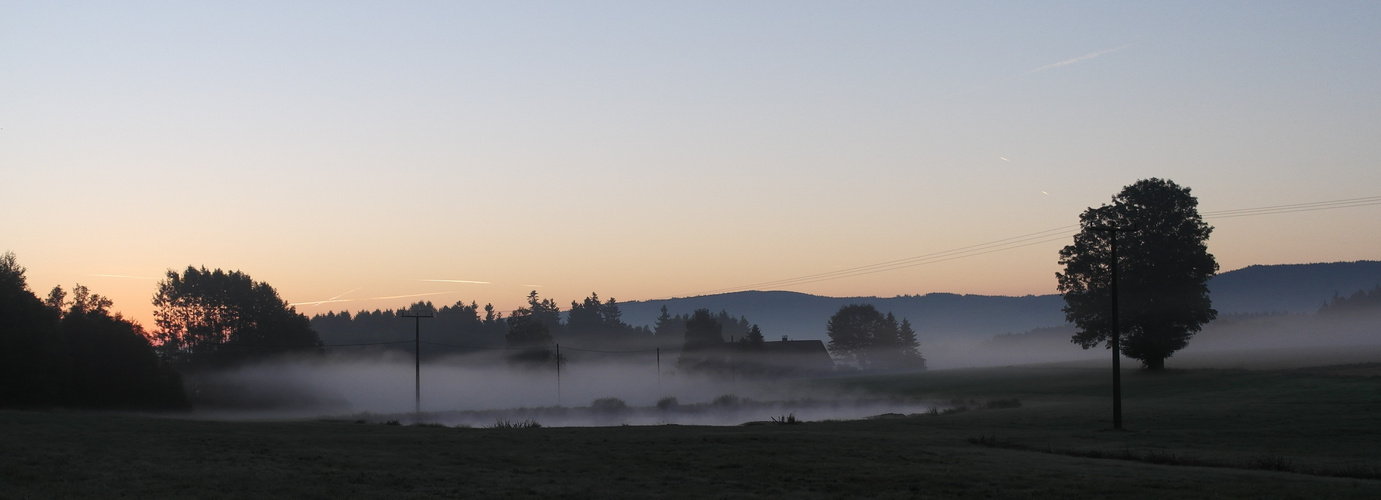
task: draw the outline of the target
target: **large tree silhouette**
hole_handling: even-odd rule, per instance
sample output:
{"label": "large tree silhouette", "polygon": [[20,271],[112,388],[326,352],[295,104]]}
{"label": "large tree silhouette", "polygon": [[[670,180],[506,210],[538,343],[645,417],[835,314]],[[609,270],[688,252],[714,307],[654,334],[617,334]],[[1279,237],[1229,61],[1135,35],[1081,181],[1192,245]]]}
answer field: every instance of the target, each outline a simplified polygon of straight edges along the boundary
{"label": "large tree silhouette", "polygon": [[69,301],[60,286],[51,290],[45,303],[28,289],[23,268],[17,264],[13,253],[0,254],[0,407],[48,407],[57,406],[110,409],[179,409],[188,406],[180,377],[166,364],[159,360],[140,326],[108,311],[111,301],[78,284],[74,289],[74,298]]}
{"label": "large tree silhouette", "polygon": [[1126,186],[1109,204],[1086,210],[1080,217],[1081,230],[1074,238],[1074,243],[1061,249],[1059,262],[1065,270],[1057,274],[1058,288],[1066,303],[1065,316],[1079,328],[1071,341],[1087,349],[1104,342],[1110,349],[1113,330],[1111,315],[1111,238],[1117,237],[1118,255],[1117,267],[1122,354],[1141,361],[1144,369],[1163,370],[1164,360],[1186,346],[1190,338],[1215,317],[1206,281],[1216,273],[1218,266],[1205,244],[1213,228],[1203,222],[1189,189],[1168,180],[1151,178]]}
{"label": "large tree silhouette", "polygon": [[915,333],[906,319],[900,325],[892,313],[882,314],[871,304],[852,304],[841,307],[829,320],[826,327],[830,340],[827,348],[834,355],[848,361],[861,369],[897,369],[904,368],[925,369],[925,361],[919,352]]}
{"label": "large tree silhouette", "polygon": [[227,366],[287,353],[320,353],[322,346],[320,338],[312,328],[308,319],[282,300],[274,289],[266,283],[253,281],[249,275],[236,271],[209,270],[189,266],[181,275],[169,269],[164,280],[159,282],[153,302],[156,329],[153,333],[161,356],[178,366],[193,369]]}
{"label": "large tree silhouette", "polygon": [[0,255],[0,407],[37,406],[60,403],[69,377],[64,354],[65,344],[58,327],[59,312],[46,306],[28,287],[24,267],[19,265],[14,254],[8,251]]}
{"label": "large tree silhouette", "polygon": [[698,309],[684,321],[684,344],[677,364],[684,370],[692,371],[697,370],[715,370],[720,369],[724,361],[724,349],[723,324],[707,309]]}
{"label": "large tree silhouette", "polygon": [[[74,298],[71,302],[57,301],[54,308],[61,316],[60,329],[66,341],[67,359],[70,363],[70,383],[67,400],[69,404],[81,407],[119,409],[180,409],[188,406],[180,375],[158,357],[140,325],[124,319],[119,313],[109,313],[111,301],[78,284],[73,289]],[[50,298],[66,296],[59,286],[50,291]]]}
{"label": "large tree silhouette", "polygon": [[508,356],[512,363],[533,366],[540,366],[551,360],[555,355],[552,350],[554,343],[550,325],[560,326],[559,310],[551,299],[540,300],[535,290],[528,295],[529,307],[514,310],[506,320],[508,328],[505,338],[508,348],[516,351]]}

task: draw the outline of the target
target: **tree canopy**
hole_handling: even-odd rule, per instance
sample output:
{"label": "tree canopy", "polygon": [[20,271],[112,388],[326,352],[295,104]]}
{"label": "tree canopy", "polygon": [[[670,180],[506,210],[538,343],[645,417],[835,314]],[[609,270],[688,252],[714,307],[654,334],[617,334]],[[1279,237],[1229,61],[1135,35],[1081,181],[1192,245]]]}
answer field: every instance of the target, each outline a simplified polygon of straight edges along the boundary
{"label": "tree canopy", "polygon": [[724,361],[724,349],[723,324],[707,309],[698,309],[683,321],[684,342],[677,364],[684,370],[692,371],[701,370],[718,370]]}
{"label": "tree canopy", "polygon": [[845,360],[861,369],[925,369],[925,361],[918,351],[918,340],[907,319],[899,324],[892,313],[882,314],[871,304],[853,304],[841,307],[829,320],[826,327],[830,340],[827,347],[832,354]]}
{"label": "tree canopy", "polygon": [[555,345],[549,324],[560,328],[559,310],[551,299],[539,299],[537,292],[533,291],[528,295],[529,307],[516,309],[506,320],[509,329],[505,335],[508,348],[517,350],[509,356],[511,362],[533,365],[541,365],[552,359],[554,354],[551,348]]}
{"label": "tree canopy", "polygon": [[153,300],[156,329],[154,333],[160,355],[177,365],[194,369],[227,366],[287,353],[320,353],[323,345],[306,317],[287,304],[269,284],[252,280],[249,275],[236,271],[209,270],[189,266],[181,275],[171,269],[159,283]]}
{"label": "tree canopy", "polygon": [[137,324],[109,311],[111,301],[79,284],[74,287],[73,300],[67,300],[67,292],[58,286],[51,290],[45,302],[29,291],[24,275],[25,269],[17,264],[13,253],[0,254],[0,407],[38,407],[59,406],[108,409],[179,409],[188,406],[180,376],[156,356],[142,328]]}
{"label": "tree canopy", "polygon": [[1381,284],[1371,290],[1359,290],[1348,296],[1341,296],[1336,293],[1331,300],[1323,305],[1317,312],[1321,315],[1345,315],[1381,311]]}
{"label": "tree canopy", "polygon": [[25,268],[18,264],[16,257],[11,251],[0,255],[0,406],[24,406],[56,403],[58,394],[62,392],[66,371],[54,361],[61,360],[64,347],[58,328],[58,313],[48,307],[28,289]]}
{"label": "tree canopy", "polygon": [[1107,204],[1087,210],[1080,215],[1081,230],[1059,254],[1064,271],[1057,274],[1058,288],[1065,301],[1065,317],[1079,328],[1071,341],[1087,349],[1104,342],[1110,349],[1113,330],[1111,319],[1111,243],[1117,237],[1118,255],[1117,266],[1122,355],[1141,361],[1145,369],[1158,370],[1164,368],[1164,360],[1186,346],[1190,338],[1218,314],[1211,306],[1207,282],[1219,267],[1205,244],[1213,229],[1203,221],[1191,190],[1164,179],[1151,178],[1127,186]]}

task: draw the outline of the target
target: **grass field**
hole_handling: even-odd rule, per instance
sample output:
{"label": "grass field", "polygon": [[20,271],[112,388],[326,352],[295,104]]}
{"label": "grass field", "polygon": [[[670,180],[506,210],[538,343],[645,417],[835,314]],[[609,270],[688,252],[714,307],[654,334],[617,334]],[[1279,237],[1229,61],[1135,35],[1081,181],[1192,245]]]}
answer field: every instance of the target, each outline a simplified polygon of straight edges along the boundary
{"label": "grass field", "polygon": [[320,421],[234,422],[56,412],[0,412],[0,498],[123,497],[259,498],[419,497],[672,498],[1381,498],[1381,364],[1269,370],[1185,370],[1159,374],[1125,372],[1125,432],[1110,431],[1107,370],[1074,366],[1021,367],[941,371],[907,375],[854,377],[813,382],[826,390],[842,389],[953,401],[973,409],[951,413],[853,421],[723,427],[669,426],[578,428],[457,428]]}

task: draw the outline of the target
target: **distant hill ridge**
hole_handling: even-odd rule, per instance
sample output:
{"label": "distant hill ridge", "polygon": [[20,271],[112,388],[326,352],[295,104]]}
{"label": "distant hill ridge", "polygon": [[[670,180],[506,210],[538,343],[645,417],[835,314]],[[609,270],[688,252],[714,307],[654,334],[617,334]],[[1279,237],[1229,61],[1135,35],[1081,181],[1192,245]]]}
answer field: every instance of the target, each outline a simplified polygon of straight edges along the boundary
{"label": "distant hill ridge", "polygon": [[[825,325],[831,315],[846,304],[866,303],[909,319],[922,338],[960,338],[975,339],[1065,324],[1060,295],[997,296],[932,293],[918,296],[878,297],[827,297],[787,291],[747,291],[704,296],[622,303],[623,319],[633,325],[652,325],[664,304],[673,315],[705,308],[716,312],[724,310],[735,316],[744,316],[761,327],[766,338],[777,339],[784,335],[794,338],[827,340]],[[1254,265],[1220,274],[1210,281],[1213,304],[1220,314],[1281,313],[1313,313],[1336,293],[1346,295],[1359,290],[1369,290],[1381,284],[1381,261],[1346,262],[1275,265]]]}
{"label": "distant hill ridge", "polygon": [[1381,284],[1381,261],[1365,261],[1349,262],[1267,265],[1254,265],[1217,275],[1210,283],[1214,307],[1222,313],[1250,313],[1269,312],[1292,313],[1313,313],[1335,294],[1348,295],[1359,290],[1369,290]]}

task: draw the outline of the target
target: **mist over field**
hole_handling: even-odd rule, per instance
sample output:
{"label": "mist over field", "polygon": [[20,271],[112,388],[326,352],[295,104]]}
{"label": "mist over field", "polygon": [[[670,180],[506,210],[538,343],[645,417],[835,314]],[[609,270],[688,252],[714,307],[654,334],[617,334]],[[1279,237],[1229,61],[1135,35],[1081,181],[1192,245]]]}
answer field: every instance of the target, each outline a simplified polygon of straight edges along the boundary
{"label": "mist over field", "polygon": [[424,363],[421,368],[421,415],[414,414],[414,359],[395,352],[376,356],[333,355],[313,360],[280,360],[189,377],[188,388],[200,417],[221,419],[336,418],[489,426],[498,421],[538,421],[542,426],[694,424],[701,425],[734,425],[790,416],[803,421],[855,419],[885,414],[914,414],[947,407],[947,402],[889,398],[814,389],[792,380],[763,380],[678,373],[665,364],[659,380],[655,363],[620,362],[562,365],[559,386],[554,366],[536,370],[506,365],[499,359],[479,355],[451,357]]}
{"label": "mist over field", "polygon": [[[868,395],[825,392],[801,380],[695,375],[677,371],[669,355],[661,360],[660,373],[655,359],[589,359],[562,364],[559,383],[553,364],[536,369],[509,365],[500,355],[478,354],[425,359],[421,367],[421,415],[414,414],[414,359],[402,350],[364,353],[335,352],[319,359],[274,361],[189,378],[187,384],[200,416],[210,418],[337,418],[488,426],[500,421],[536,421],[545,426],[694,424],[734,425],[792,415],[802,421],[863,418],[884,414],[916,414],[948,406],[943,400],[882,400]],[[1278,368],[1366,362],[1381,354],[1381,314],[1354,315],[1288,314],[1228,315],[1206,325],[1187,348],[1167,360],[1167,368]],[[951,340],[922,344],[931,370],[1056,363],[1074,366],[1104,366],[1110,355],[1104,348],[1082,349],[1068,341],[1074,327],[1067,325],[974,341]],[[1135,369],[1136,361],[1123,359],[1126,369]]]}
{"label": "mist over field", "polygon": [[[629,344],[630,350],[571,352],[558,374],[553,363],[537,367],[513,365],[499,349],[463,355],[444,350],[451,327],[442,322],[424,329],[421,374],[421,414],[414,414],[414,360],[410,345],[383,349],[329,348],[325,357],[284,358],[187,378],[187,388],[200,416],[212,418],[297,418],[320,417],[487,426],[500,422],[536,421],[545,426],[690,424],[731,425],[791,416],[801,420],[855,419],[884,414],[915,414],[946,407],[947,402],[931,400],[880,400],[870,395],[824,392],[808,378],[746,376],[732,372],[709,374],[677,370],[680,334],[656,338],[660,353]],[[1255,267],[1218,277],[1223,312],[1165,362],[1168,369],[1209,368],[1271,369],[1370,362],[1381,355],[1381,312],[1367,304],[1376,299],[1365,291],[1381,269],[1377,262]],[[1091,367],[1108,366],[1110,354],[1106,348],[1083,349],[1070,341],[1076,330],[1072,324],[1031,328],[1019,333],[990,334],[954,333],[956,325],[989,325],[981,329],[1047,322],[1059,304],[1043,298],[929,297],[900,298],[882,302],[906,310],[906,305],[945,300],[948,306],[914,310],[918,325],[930,328],[918,337],[929,370],[1048,364]],[[638,307],[732,305],[721,301],[735,297],[751,299],[738,307],[771,324],[794,314],[808,316],[843,299],[777,294],[730,294],[722,297],[633,305]],[[404,338],[401,332],[383,332],[354,340]],[[835,376],[857,374],[836,358]],[[407,323],[385,318],[377,325],[402,328]],[[1124,369],[1137,369],[1137,361],[1123,358]],[[318,325],[329,333],[340,327],[324,321]],[[1348,301],[1347,287],[1361,287]]]}
{"label": "mist over field", "polygon": [[[1206,325],[1190,342],[1188,346],[1167,360],[1167,368],[1218,368],[1299,366],[1370,361],[1381,348],[1381,314],[1374,313],[1331,315],[1315,314],[1278,314],[1226,315]],[[955,368],[1059,362],[1104,361],[1111,356],[1103,347],[1085,350],[1069,341],[1075,330],[1071,324],[1058,327],[1042,328],[1019,334],[999,335],[982,342],[943,344],[930,363],[934,368]],[[1291,358],[1298,359],[1295,363],[1287,362]]]}

